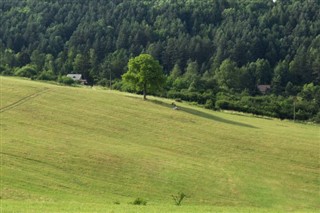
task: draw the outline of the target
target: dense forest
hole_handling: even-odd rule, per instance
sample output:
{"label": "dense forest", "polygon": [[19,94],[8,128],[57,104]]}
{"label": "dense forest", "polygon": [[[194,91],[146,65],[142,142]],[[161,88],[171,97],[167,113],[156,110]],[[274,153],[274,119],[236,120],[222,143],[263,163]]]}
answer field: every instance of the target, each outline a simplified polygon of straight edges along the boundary
{"label": "dense forest", "polygon": [[[67,83],[66,73],[80,73],[91,83],[108,87],[110,76],[112,80],[112,88],[129,91],[131,89],[121,81],[121,76],[126,72],[129,59],[143,53],[148,53],[159,61],[167,78],[165,88],[155,95],[195,102],[212,109],[228,109],[281,118],[320,121],[320,0],[158,0],[13,0],[0,2],[0,74],[5,75],[13,75],[42,80],[49,80]],[[258,85],[270,85],[270,89],[264,95],[258,90]]]}

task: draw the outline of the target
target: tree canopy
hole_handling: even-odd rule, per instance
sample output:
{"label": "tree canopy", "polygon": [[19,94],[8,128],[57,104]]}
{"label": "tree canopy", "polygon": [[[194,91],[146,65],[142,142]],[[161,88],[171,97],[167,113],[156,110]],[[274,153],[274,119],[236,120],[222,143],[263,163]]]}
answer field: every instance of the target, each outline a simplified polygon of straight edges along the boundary
{"label": "tree canopy", "polygon": [[129,60],[128,66],[128,70],[122,77],[125,83],[130,84],[134,90],[139,91],[143,91],[143,96],[146,101],[147,92],[152,91],[153,93],[156,89],[160,90],[165,82],[165,77],[163,73],[162,68],[157,60],[154,59],[151,55],[147,54],[142,54],[138,56]]}
{"label": "tree canopy", "polygon": [[[12,0],[0,2],[0,73],[4,75],[14,75],[25,76],[35,79],[57,80],[69,73],[81,73],[91,84],[108,85],[111,76],[113,88],[127,90],[127,85],[121,83],[121,77],[128,69],[128,59],[144,54],[150,54],[162,65],[164,74],[169,76],[166,82],[164,96],[179,98],[204,104],[208,101],[213,104],[212,108],[217,108],[214,103],[223,97],[225,101],[244,93],[253,98],[262,94],[257,89],[258,84],[271,85],[271,90],[267,93],[279,101],[289,100],[291,96],[298,96],[306,85],[311,84],[318,88],[320,81],[320,0],[198,0],[98,0],[94,1],[76,0],[71,1],[53,0]],[[297,106],[302,119],[314,117],[315,113],[306,107],[302,107],[305,103]],[[283,112],[279,109],[286,104],[280,104],[275,107],[265,107],[260,111],[248,110],[260,114],[264,111],[275,112],[275,116]],[[227,106],[237,110],[244,110],[242,106],[233,103]],[[320,105],[308,104],[319,109]],[[254,104],[259,102],[248,97]],[[292,117],[289,111],[285,117]],[[220,94],[231,93],[228,97]],[[271,103],[270,99],[264,103]]]}

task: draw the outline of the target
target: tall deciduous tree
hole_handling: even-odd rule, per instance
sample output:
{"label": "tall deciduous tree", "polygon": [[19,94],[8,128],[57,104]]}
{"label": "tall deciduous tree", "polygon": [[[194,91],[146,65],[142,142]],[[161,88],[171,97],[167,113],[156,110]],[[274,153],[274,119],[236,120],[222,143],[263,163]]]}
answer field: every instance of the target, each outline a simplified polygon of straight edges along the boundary
{"label": "tall deciduous tree", "polygon": [[143,97],[146,101],[147,92],[152,91],[159,89],[163,86],[165,82],[165,77],[162,68],[157,60],[154,59],[151,55],[147,54],[142,54],[138,56],[129,60],[128,66],[128,70],[122,77],[125,83],[127,83],[133,87],[135,91],[143,91]]}
{"label": "tall deciduous tree", "polygon": [[214,76],[218,83],[220,87],[227,89],[239,89],[239,85],[240,73],[239,68],[237,67],[235,62],[230,60],[231,59],[227,59],[225,60],[224,60],[217,71],[216,70],[215,76]]}

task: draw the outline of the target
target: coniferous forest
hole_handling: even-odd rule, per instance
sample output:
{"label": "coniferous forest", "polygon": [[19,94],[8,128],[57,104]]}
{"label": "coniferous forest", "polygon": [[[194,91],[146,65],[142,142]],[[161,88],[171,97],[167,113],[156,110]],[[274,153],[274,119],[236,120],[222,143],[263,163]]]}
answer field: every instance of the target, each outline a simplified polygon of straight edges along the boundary
{"label": "coniferous forest", "polygon": [[[121,76],[126,72],[129,59],[146,52],[160,62],[166,77],[165,87],[154,95],[203,104],[206,108],[233,110],[286,119],[306,120],[320,122],[320,0],[163,0],[18,0],[0,1],[0,74],[19,76],[40,80],[57,81],[68,84],[67,73],[80,73],[88,80],[89,84],[109,86],[111,76],[113,88],[132,92],[131,88],[121,80]],[[271,85],[264,95],[258,89],[257,85]]]}

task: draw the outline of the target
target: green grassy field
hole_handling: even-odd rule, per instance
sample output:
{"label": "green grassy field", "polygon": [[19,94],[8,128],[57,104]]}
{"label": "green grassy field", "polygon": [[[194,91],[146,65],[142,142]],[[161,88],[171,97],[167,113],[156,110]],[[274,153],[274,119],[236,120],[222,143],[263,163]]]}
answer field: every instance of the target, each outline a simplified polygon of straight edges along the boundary
{"label": "green grassy field", "polygon": [[[0,77],[1,91],[1,212],[290,212],[317,212],[320,208],[320,128],[316,125],[309,125],[271,119],[256,118],[252,116],[210,111],[183,103],[178,104],[181,110],[172,110],[169,100],[151,97],[148,101],[143,101],[140,96],[93,88],[77,88],[60,86],[7,77]],[[176,206],[171,196],[183,191],[188,197],[182,202],[182,206]],[[148,201],[147,206],[136,206],[129,204],[139,197]]]}

